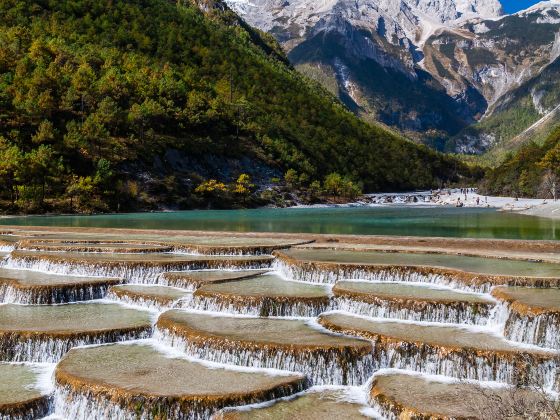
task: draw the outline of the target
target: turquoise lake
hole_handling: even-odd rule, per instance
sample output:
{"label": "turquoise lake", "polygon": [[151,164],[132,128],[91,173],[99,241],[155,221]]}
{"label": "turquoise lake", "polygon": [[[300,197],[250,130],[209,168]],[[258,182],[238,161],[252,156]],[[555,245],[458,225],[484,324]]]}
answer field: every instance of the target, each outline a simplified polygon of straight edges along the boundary
{"label": "turquoise lake", "polygon": [[553,220],[510,213],[498,212],[492,209],[453,208],[439,207],[378,207],[260,209],[242,210],[207,210],[80,216],[38,216],[12,217],[0,219],[1,225],[127,228],[197,230],[218,231],[312,233],[339,234],[386,235],[434,236],[451,237],[533,239],[560,239],[560,220]]}

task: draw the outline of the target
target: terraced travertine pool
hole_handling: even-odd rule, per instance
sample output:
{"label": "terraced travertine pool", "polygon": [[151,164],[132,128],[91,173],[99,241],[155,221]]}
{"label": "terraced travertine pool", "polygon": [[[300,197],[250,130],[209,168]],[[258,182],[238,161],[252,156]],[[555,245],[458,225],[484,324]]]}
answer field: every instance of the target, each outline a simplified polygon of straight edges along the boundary
{"label": "terraced travertine pool", "polygon": [[285,254],[296,259],[304,261],[324,262],[354,264],[363,264],[393,266],[420,266],[437,267],[458,270],[472,273],[505,276],[550,277],[560,277],[560,264],[555,264],[543,262],[522,261],[465,256],[422,253],[410,253],[378,252],[320,249],[303,249],[295,248],[284,252]]}
{"label": "terraced travertine pool", "polygon": [[[168,232],[71,231],[15,229],[3,233],[11,239],[2,242],[6,252],[0,259],[0,419],[33,419],[48,416],[71,419],[213,419],[464,418],[500,418],[499,413],[525,403],[528,415],[545,415],[560,387],[560,264],[532,261],[542,248],[550,261],[556,258],[555,244],[515,242],[493,243],[480,242],[480,249],[496,248],[500,256],[515,248],[515,260],[456,255],[462,241],[454,242],[452,253],[444,254],[440,242],[434,255],[424,243],[422,253],[402,252],[407,240],[376,241],[393,252],[329,249],[327,242],[315,248],[297,246],[319,238],[272,237]],[[465,241],[465,250],[477,246]]]}

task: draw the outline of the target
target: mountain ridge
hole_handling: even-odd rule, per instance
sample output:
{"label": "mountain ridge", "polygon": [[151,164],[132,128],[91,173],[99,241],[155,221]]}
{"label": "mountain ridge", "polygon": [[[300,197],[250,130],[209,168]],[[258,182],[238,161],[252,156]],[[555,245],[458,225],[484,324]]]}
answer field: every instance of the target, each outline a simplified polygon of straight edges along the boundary
{"label": "mountain ridge", "polygon": [[385,0],[328,0],[317,3],[306,0],[283,1],[275,0],[227,0],[228,4],[251,24],[274,35],[283,46],[293,64],[309,76],[330,87],[349,108],[368,120],[378,120],[401,131],[405,135],[450,151],[481,153],[500,142],[491,131],[473,139],[468,129],[499,110],[500,101],[517,88],[536,76],[556,59],[560,51],[560,3],[556,0],[542,2],[518,13],[505,15],[499,1],[443,1],[403,0],[398,2]]}

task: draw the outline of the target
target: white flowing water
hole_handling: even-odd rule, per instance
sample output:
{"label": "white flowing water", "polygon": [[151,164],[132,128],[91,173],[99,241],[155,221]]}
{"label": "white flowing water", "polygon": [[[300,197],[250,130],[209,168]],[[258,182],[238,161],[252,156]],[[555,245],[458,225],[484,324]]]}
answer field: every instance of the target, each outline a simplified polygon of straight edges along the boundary
{"label": "white flowing water", "polygon": [[422,308],[417,309],[413,308],[404,307],[398,302],[387,301],[376,304],[358,301],[343,297],[336,297],[334,300],[333,309],[370,317],[400,319],[405,320],[434,322],[464,324],[471,325],[485,325],[489,320],[489,312],[486,305],[468,304],[468,303],[452,305],[431,303],[427,304]]}
{"label": "white flowing water", "polygon": [[108,419],[131,420],[153,420],[154,418],[188,420],[204,420],[209,418],[213,411],[203,408],[186,411],[181,408],[180,404],[166,402],[164,397],[159,404],[156,403],[152,410],[146,410],[144,406],[146,402],[140,396],[135,400],[130,400],[130,407],[123,407],[106,398],[86,392],[84,393],[77,393],[67,387],[57,386],[54,393],[54,404],[56,413],[66,419],[79,420],[104,420]]}
{"label": "white flowing water", "polygon": [[273,263],[272,268],[280,273],[285,277],[308,282],[333,284],[341,280],[359,280],[381,282],[401,282],[426,283],[450,287],[455,289],[476,292],[485,293],[489,292],[492,286],[490,283],[476,284],[466,284],[453,277],[432,273],[428,274],[412,269],[391,268],[375,270],[375,271],[359,268],[341,267],[335,270],[326,270],[314,268],[310,266],[302,267],[293,264],[289,264],[277,259]]}
{"label": "white flowing water", "polygon": [[10,335],[0,336],[0,354],[2,360],[13,362],[32,362],[57,363],[71,348],[79,346],[95,344],[100,344],[124,341],[148,338],[152,335],[151,329],[145,329],[131,332],[109,332],[90,336],[84,335],[74,338],[70,336],[63,338],[45,338],[39,336],[35,337],[31,334],[28,338],[23,338],[16,335]]}
{"label": "white flowing water", "polygon": [[364,385],[374,371],[374,363],[373,355],[369,354],[361,357],[347,357],[339,351],[315,351],[297,350],[292,352],[278,351],[266,347],[248,350],[241,348],[235,348],[233,342],[222,348],[210,345],[199,345],[191,342],[168,331],[157,328],[154,334],[155,339],[182,351],[191,356],[224,364],[272,369],[278,369],[304,373],[315,385]]}
{"label": "white flowing water", "polygon": [[547,360],[539,360],[528,357],[525,361],[523,357],[510,357],[497,354],[479,355],[468,350],[453,352],[441,351],[424,346],[411,345],[404,347],[398,343],[393,345],[382,346],[375,350],[376,369],[394,368],[408,370],[435,375],[442,375],[465,380],[494,381],[515,385],[528,376],[541,378],[543,387],[550,390],[555,389],[558,372],[558,361],[553,359]]}
{"label": "white flowing water", "polygon": [[549,315],[545,314],[536,316],[525,316],[515,313],[511,313],[506,323],[504,334],[507,338],[511,340],[560,350],[560,315]]}
{"label": "white flowing water", "polygon": [[[313,385],[365,385],[375,371],[386,368],[395,368],[465,380],[498,381],[504,384],[518,384],[526,376],[539,377],[543,387],[549,390],[558,389],[557,377],[560,372],[557,359],[543,360],[535,358],[524,364],[524,360],[515,356],[471,351],[440,350],[419,344],[401,345],[381,344],[373,345],[371,354],[359,356],[333,351],[279,351],[269,348],[246,348],[193,343],[167,330],[156,329],[153,333],[155,341],[188,355],[222,364],[284,370],[305,373]],[[36,304],[59,303],[103,298],[107,294],[110,299],[159,311],[171,308],[190,308],[198,311],[250,315],[312,318],[331,308],[363,316],[484,326],[501,333],[510,340],[560,350],[560,319],[547,315],[532,317],[511,313],[507,304],[498,304],[490,311],[487,306],[467,303],[459,305],[431,304],[424,309],[409,308],[389,303],[371,304],[340,297],[332,298],[330,305],[274,301],[236,303],[216,298],[189,296],[167,305],[148,298],[130,298],[109,293],[107,285],[100,285],[45,292],[23,292],[11,286],[0,285],[0,303]],[[147,410],[141,397],[122,406],[100,394],[82,393],[59,385],[54,389],[53,404],[55,413],[69,419],[150,419],[159,414],[164,418],[191,419],[207,419],[214,411],[202,406],[186,411],[174,403],[162,403]],[[58,274],[123,278],[132,283],[168,285],[162,272],[205,268],[196,262],[157,266],[124,263],[115,265],[52,262],[47,260],[16,258],[7,258],[1,263],[6,268],[34,270]],[[415,270],[387,269],[372,271],[346,268],[338,270],[307,269],[275,260],[272,266],[288,279],[330,284],[344,279],[391,282],[418,282],[452,287],[456,289],[488,293],[490,284],[466,284],[458,279],[440,274],[426,274]],[[130,333],[113,332],[102,335],[46,339],[39,337],[4,336],[0,341],[0,361],[58,362],[71,347],[149,338],[153,331],[149,330]],[[264,269],[267,264],[255,263],[244,268]],[[194,286],[185,282],[185,288],[193,292]],[[230,268],[226,262],[222,268]],[[174,280],[171,286],[179,286]]]}
{"label": "white flowing water", "polygon": [[[119,264],[111,264],[72,262],[63,262],[51,261],[46,259],[24,258],[15,258],[9,257],[5,262],[4,267],[11,269],[23,269],[47,272],[55,274],[59,274],[79,276],[90,276],[116,278],[124,278],[132,282],[142,284],[156,284],[158,280],[159,275],[168,271],[179,271],[196,270],[208,268],[208,263],[204,261],[198,261],[175,263],[171,262],[164,264],[154,266],[148,263],[144,264],[129,264],[125,263]],[[255,261],[248,264],[242,268],[249,269],[255,269],[266,268],[269,263],[259,262]],[[213,268],[217,269],[224,268],[228,268],[232,265],[226,261]],[[149,262],[149,256],[147,258]]]}
{"label": "white flowing water", "polygon": [[180,306],[184,308],[188,307],[196,310],[234,314],[252,315],[265,317],[272,316],[315,317],[330,308],[329,303],[292,301],[276,301],[271,298],[266,298],[260,301],[250,301],[241,303],[225,301],[221,298],[217,298],[198,296],[194,296],[193,300],[186,306]]}
{"label": "white flowing water", "polygon": [[552,349],[560,350],[560,315],[554,313],[548,314],[546,313],[537,315],[529,314],[521,314],[515,311],[512,311],[509,304],[505,302],[500,302],[493,310],[489,320],[488,325],[498,331],[511,341],[529,344]]}
{"label": "white flowing water", "polygon": [[0,303],[37,304],[48,304],[69,303],[81,301],[86,301],[104,298],[110,286],[101,283],[96,285],[86,285],[84,286],[78,285],[61,289],[54,288],[42,289],[20,289],[7,284],[0,284]]}

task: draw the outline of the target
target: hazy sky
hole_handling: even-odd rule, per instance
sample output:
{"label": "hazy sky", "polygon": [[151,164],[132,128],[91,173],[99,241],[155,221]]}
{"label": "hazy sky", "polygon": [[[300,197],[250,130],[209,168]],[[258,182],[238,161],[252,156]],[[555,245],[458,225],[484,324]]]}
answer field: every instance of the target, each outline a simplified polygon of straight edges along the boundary
{"label": "hazy sky", "polygon": [[539,2],[539,0],[501,0],[503,6],[506,13],[512,13],[525,9],[530,6]]}

